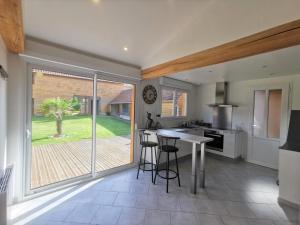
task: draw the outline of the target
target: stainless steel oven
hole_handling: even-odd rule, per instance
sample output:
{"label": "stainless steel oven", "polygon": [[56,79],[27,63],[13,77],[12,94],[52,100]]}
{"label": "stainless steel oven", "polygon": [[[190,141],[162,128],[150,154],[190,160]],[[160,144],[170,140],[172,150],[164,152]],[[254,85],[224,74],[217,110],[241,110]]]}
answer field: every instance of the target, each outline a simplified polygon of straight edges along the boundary
{"label": "stainless steel oven", "polygon": [[224,135],[219,133],[218,131],[214,130],[204,130],[204,137],[214,138],[213,139],[213,141],[206,143],[206,146],[211,149],[218,151],[223,152],[224,136]]}

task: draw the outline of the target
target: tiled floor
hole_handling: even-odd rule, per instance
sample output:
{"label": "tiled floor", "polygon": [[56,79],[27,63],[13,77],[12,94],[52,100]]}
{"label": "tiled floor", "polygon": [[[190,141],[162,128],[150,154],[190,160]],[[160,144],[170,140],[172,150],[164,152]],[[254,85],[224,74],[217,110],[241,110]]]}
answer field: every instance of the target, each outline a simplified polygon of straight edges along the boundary
{"label": "tiled floor", "polygon": [[180,162],[180,171],[182,187],[177,187],[177,180],[170,181],[170,194],[165,194],[165,180],[159,179],[157,185],[152,185],[150,173],[140,173],[140,179],[136,181],[136,169],[132,169],[88,183],[88,184],[75,187],[14,206],[10,209],[12,224],[51,225],[83,225],[88,224],[111,225],[210,225],[292,225],[299,224],[299,211],[287,206],[281,206],[277,203],[278,189],[276,182],[277,175],[276,171],[243,162],[236,162],[208,157],[207,163],[207,184],[205,190],[199,189],[198,195],[192,195],[189,190],[191,163],[189,159]]}

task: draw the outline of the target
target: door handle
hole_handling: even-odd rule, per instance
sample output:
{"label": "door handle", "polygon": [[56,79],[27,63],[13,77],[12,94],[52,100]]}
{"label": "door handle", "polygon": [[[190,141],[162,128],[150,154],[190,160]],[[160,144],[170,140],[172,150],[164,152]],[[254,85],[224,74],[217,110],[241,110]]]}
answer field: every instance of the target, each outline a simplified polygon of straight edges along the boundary
{"label": "door handle", "polygon": [[28,139],[31,137],[31,132],[28,128],[26,131],[27,140]]}

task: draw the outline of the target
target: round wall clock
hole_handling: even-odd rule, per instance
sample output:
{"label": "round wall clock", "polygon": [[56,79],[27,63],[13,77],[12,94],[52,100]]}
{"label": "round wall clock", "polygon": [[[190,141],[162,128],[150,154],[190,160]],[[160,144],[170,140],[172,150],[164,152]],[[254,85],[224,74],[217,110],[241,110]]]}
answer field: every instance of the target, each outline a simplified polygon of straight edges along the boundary
{"label": "round wall clock", "polygon": [[152,104],[156,101],[157,97],[157,92],[154,86],[150,85],[148,85],[144,87],[143,92],[143,97],[144,101],[148,104]]}

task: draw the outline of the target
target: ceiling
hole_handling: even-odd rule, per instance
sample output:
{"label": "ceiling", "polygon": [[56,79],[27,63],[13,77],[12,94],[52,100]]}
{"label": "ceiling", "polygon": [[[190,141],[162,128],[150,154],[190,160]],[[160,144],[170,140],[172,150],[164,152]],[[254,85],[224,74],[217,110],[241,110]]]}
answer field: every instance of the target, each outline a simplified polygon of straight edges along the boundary
{"label": "ceiling", "polygon": [[[72,48],[132,64],[144,68],[152,66],[243,37],[299,18],[300,0],[254,0],[248,1],[232,0],[100,0],[23,0],[24,31],[26,35]],[[185,73],[185,77],[189,74],[198,74],[191,77],[197,82],[201,73],[207,80],[226,75],[235,68],[237,74],[247,74],[255,71],[244,60],[238,60],[234,62],[213,66],[216,76],[210,76],[205,73],[206,68]],[[251,57],[247,60],[258,68],[262,66],[261,60],[268,62],[270,71],[268,73],[274,72],[270,69],[283,63],[281,53],[261,56],[257,59]],[[286,68],[292,70],[296,65],[289,64],[289,60],[285,58]],[[299,49],[290,50],[291,56],[298,55]],[[275,64],[269,60],[278,59]],[[243,66],[249,66],[246,73]],[[282,53],[289,55],[289,50]],[[122,50],[126,46],[128,51]],[[293,63],[295,58],[290,58]]]}
{"label": "ceiling", "polygon": [[185,71],[169,76],[176,79],[185,81],[196,84],[219,82],[220,81],[237,81],[258,79],[274,77],[281,76],[293,75],[297,74],[300,75],[300,46],[296,46],[287,48],[271,52],[253,56],[228,62],[218,64],[201,68]]}

